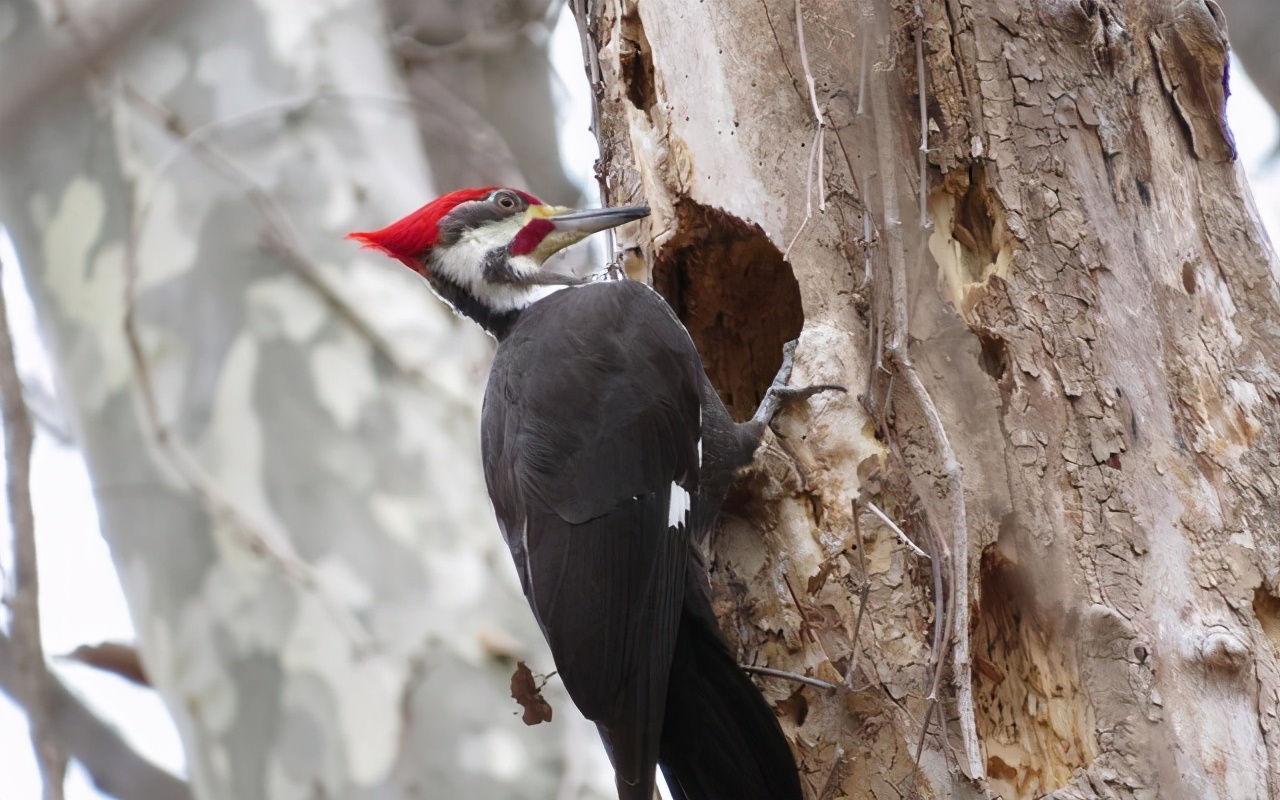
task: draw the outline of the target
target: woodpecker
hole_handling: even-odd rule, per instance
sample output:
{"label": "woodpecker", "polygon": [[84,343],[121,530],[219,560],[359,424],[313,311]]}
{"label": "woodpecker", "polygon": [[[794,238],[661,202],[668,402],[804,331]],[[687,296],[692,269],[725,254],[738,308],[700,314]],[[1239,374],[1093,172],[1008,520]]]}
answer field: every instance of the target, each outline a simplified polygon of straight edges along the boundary
{"label": "woodpecker", "polygon": [[619,800],[652,800],[659,765],[676,800],[803,800],[795,760],[772,709],[735,660],[714,618],[702,552],[734,473],[750,462],[771,418],[783,402],[837,386],[788,387],[792,346],[786,350],[783,367],[752,420],[736,425],[710,382],[691,337],[664,300],[645,284],[631,280],[585,281],[544,269],[546,258],[590,234],[647,217],[647,206],[578,210],[549,206],[520,190],[492,187],[448,193],[379,231],[349,233],[349,238],[397,259],[424,277],[437,295],[498,340],[484,398],[481,423],[482,461],[488,492],[524,591],[570,696],[585,716],[595,722],[614,768]]}

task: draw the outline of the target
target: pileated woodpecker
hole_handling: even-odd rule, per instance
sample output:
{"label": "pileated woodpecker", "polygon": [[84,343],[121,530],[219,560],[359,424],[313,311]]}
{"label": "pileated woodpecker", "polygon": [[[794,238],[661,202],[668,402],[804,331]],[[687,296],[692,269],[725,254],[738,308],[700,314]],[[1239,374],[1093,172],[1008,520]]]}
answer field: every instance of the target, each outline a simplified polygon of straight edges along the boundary
{"label": "pileated woodpecker", "polygon": [[439,296],[499,341],[484,398],[481,433],[483,467],[490,496],[525,592],[568,692],[583,714],[596,723],[614,767],[620,800],[652,800],[657,764],[677,800],[803,800],[794,758],[769,705],[735,662],[712,612],[702,550],[736,469],[748,464],[780,402],[832,387],[789,388],[790,356],[752,421],[736,425],[711,384],[690,336],[661,296],[642,283],[629,280],[586,282],[543,269],[550,255],[590,234],[648,216],[646,206],[575,211],[543,204],[526,192],[494,187],[451,192],[379,231],[350,233],[349,238],[392,256],[423,276]]}

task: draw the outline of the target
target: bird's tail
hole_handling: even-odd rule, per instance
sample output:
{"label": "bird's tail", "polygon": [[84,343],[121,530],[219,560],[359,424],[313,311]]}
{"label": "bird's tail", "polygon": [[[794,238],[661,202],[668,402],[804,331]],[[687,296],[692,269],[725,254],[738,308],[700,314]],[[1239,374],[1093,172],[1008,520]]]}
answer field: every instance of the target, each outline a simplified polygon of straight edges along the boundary
{"label": "bird's tail", "polygon": [[770,705],[736,662],[717,626],[710,609],[691,609],[687,595],[669,679],[666,710],[660,749],[660,763],[675,800],[804,800],[794,757]]}

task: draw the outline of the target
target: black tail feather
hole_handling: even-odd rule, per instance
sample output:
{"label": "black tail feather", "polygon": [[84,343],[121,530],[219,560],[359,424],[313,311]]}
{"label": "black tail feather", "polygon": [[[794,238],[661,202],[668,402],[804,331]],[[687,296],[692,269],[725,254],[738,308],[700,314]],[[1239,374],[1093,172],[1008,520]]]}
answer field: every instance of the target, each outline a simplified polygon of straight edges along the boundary
{"label": "black tail feather", "polygon": [[710,608],[703,615],[691,611],[686,598],[667,690],[667,703],[660,750],[661,767],[676,800],[804,800],[794,757],[771,707],[736,662],[718,629],[708,620]]}

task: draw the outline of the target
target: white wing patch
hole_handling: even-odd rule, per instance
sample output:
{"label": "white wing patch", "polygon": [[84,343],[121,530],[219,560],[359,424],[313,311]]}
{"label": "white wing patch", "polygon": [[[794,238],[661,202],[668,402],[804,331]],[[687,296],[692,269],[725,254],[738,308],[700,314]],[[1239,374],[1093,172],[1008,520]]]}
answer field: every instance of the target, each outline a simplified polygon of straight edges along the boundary
{"label": "white wing patch", "polygon": [[699,404],[699,414],[698,433],[699,437],[697,441],[697,460],[699,471],[701,470],[702,462],[702,432],[703,414],[701,405],[701,401]]}
{"label": "white wing patch", "polygon": [[691,508],[691,498],[688,492],[677,483],[672,482],[669,504],[668,527],[675,527],[681,525],[687,525],[688,516]]}

